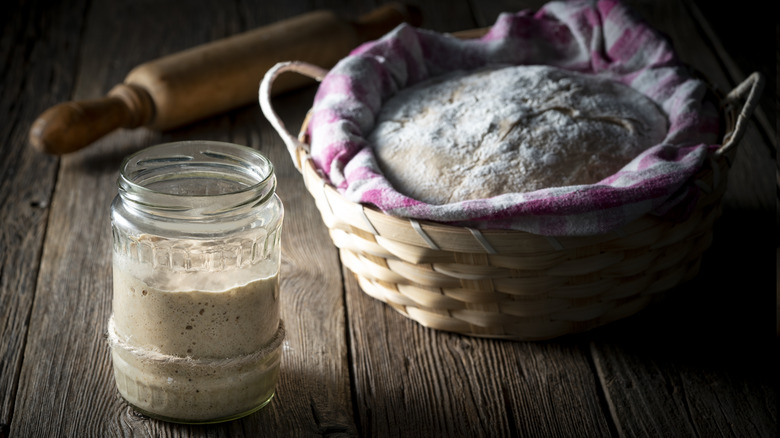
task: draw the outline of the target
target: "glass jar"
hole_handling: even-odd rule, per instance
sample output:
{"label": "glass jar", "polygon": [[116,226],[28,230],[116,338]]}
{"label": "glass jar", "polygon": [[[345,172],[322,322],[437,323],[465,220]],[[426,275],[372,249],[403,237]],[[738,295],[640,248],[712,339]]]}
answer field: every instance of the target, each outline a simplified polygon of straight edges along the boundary
{"label": "glass jar", "polygon": [[119,192],[111,207],[113,242],[113,311],[108,327],[116,384],[123,398],[140,413],[168,421],[187,423],[207,423],[231,420],[250,414],[266,405],[274,395],[279,369],[284,331],[280,318],[279,294],[280,240],[284,207],[275,192],[276,180],[272,163],[254,149],[221,142],[190,141],[158,145],[140,151],[123,160],[118,180]]}

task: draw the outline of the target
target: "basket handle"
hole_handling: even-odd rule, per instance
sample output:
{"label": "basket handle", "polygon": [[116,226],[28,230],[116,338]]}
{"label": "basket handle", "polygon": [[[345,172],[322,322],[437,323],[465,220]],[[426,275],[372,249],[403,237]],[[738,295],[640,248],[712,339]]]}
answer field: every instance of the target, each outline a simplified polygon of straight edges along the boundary
{"label": "basket handle", "polygon": [[715,152],[715,156],[718,157],[729,152],[741,139],[746,129],[747,121],[751,116],[758,104],[760,96],[763,90],[764,82],[763,76],[758,72],[754,72],[727,94],[724,100],[724,109],[738,104],[740,100],[744,99],[744,104],[737,118],[734,128],[724,136],[725,141],[721,147]]}
{"label": "basket handle", "polygon": [[288,131],[283,122],[276,113],[271,104],[271,91],[274,80],[282,73],[290,71],[298,73],[316,80],[320,82],[329,71],[309,63],[299,61],[279,62],[266,72],[260,84],[259,93],[259,102],[263,113],[273,127],[281,137],[287,147],[289,153],[296,168],[301,172],[302,166],[300,159],[299,151],[303,151],[308,155],[309,147]]}

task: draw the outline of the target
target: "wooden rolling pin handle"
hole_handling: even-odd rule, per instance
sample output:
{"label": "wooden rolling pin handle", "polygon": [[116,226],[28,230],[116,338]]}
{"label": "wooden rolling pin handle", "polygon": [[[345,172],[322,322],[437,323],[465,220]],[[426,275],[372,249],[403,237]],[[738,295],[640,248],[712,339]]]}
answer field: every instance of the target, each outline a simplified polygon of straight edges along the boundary
{"label": "wooden rolling pin handle", "polygon": [[133,128],[144,125],[153,118],[154,110],[151,98],[147,92],[140,87],[130,84],[119,84],[110,91],[106,97],[97,99],[62,103],[47,110],[33,123],[30,132],[30,143],[36,149],[42,152],[56,155],[69,153],[80,149],[119,128]]}
{"label": "wooden rolling pin handle", "polygon": [[[196,47],[142,64],[131,71],[122,83],[111,90],[105,98],[60,104],[44,112],[31,126],[30,144],[39,151],[57,155],[69,153],[82,148],[120,127],[131,128],[142,126],[163,130],[183,125],[251,102],[256,99],[258,82],[265,72],[283,57],[305,60],[326,67],[332,66],[358,44],[379,37],[403,21],[416,25],[422,22],[420,10],[414,6],[391,3],[378,8],[354,21],[345,21],[326,11],[315,11],[242,34]],[[283,91],[302,85],[291,82],[277,89]]]}

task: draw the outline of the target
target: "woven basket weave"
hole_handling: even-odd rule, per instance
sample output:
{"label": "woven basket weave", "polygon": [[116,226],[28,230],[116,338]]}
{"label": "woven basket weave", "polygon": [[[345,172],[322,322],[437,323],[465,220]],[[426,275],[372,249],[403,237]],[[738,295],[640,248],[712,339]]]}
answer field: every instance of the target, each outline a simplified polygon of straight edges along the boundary
{"label": "woven basket weave", "polygon": [[280,63],[267,73],[260,87],[260,101],[266,116],[285,142],[293,160],[316,204],[344,265],[355,274],[363,291],[424,326],[473,336],[522,340],[541,340],[586,330],[632,315],[646,306],[656,297],[697,274],[703,252],[711,244],[713,223],[720,213],[721,198],[726,189],[727,172],[763,84],[762,78],[755,73],[721,100],[726,133],[722,145],[696,177],[695,182],[704,192],[691,216],[683,222],[674,222],[647,215],[614,232],[586,237],[548,237],[515,230],[483,230],[391,217],[375,208],[348,201],[320,175],[311,159],[303,128],[299,137],[290,134],[271,107],[270,88],[274,79],[283,72],[293,71],[321,80],[327,72],[308,63]]}

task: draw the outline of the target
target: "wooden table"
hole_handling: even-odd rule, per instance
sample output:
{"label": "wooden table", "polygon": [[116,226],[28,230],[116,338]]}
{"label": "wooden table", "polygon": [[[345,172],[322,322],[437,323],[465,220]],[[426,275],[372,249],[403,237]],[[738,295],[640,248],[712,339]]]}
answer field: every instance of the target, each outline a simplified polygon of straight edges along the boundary
{"label": "wooden table", "polygon": [[[0,437],[171,436],[606,436],[734,436],[775,437],[777,425],[776,301],[772,290],[776,239],[776,128],[774,76],[769,77],[768,102],[752,120],[733,169],[713,245],[697,278],[672,292],[664,302],[626,320],[586,333],[545,342],[515,342],[475,339],[426,329],[363,294],[341,263],[313,204],[279,139],[255,105],[167,133],[140,129],[115,132],[87,149],[60,158],[38,154],[27,146],[27,132],[33,119],[47,107],[66,100],[101,97],[135,65],[178,50],[296,15],[317,6],[351,17],[377,7],[377,1],[152,1],[33,0],[5,3],[1,17],[0,182]],[[286,206],[282,275],[283,317],[288,328],[278,392],[269,407],[244,419],[221,425],[190,427],[163,423],[135,414],[116,393],[105,332],[111,309],[111,239],[108,213],[122,156],[150,145],[187,138],[229,141],[259,149],[277,165],[278,192]],[[631,2],[647,20],[670,35],[682,59],[706,74],[720,89],[730,90],[752,70],[750,51],[765,42],[764,60],[774,59],[772,23],[735,27],[741,15],[728,13],[722,29],[690,1],[636,1]],[[424,26],[441,32],[490,26],[499,12],[539,7],[542,2],[517,0],[440,2],[417,0],[426,19]],[[313,87],[278,97],[274,103],[289,126],[298,126],[313,98]],[[769,60],[759,67],[775,71]]]}

